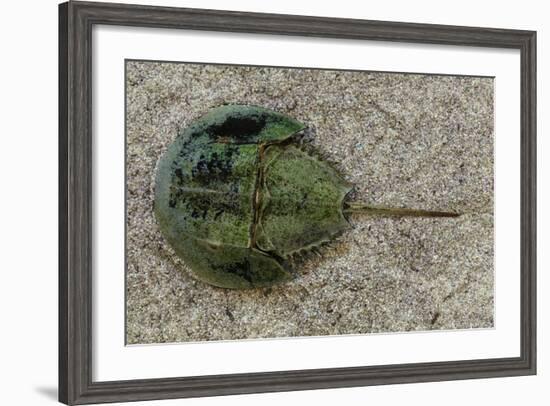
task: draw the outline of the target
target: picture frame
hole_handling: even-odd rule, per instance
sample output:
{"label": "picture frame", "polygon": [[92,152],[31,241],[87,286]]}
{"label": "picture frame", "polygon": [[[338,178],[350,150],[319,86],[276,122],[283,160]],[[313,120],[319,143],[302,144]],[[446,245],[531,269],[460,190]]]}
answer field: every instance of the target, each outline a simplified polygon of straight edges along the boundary
{"label": "picture frame", "polygon": [[[59,5],[59,400],[66,404],[80,404],[178,398],[406,383],[527,375],[536,374],[536,32],[515,30],[405,23],[177,8],[70,1]],[[92,336],[93,240],[92,157],[93,153],[92,132],[92,27],[102,25],[179,29],[250,34],[272,34],[305,37],[481,47],[519,50],[521,66],[520,135],[520,320],[520,357],[311,369],[111,381],[93,381],[92,370],[94,353]]]}

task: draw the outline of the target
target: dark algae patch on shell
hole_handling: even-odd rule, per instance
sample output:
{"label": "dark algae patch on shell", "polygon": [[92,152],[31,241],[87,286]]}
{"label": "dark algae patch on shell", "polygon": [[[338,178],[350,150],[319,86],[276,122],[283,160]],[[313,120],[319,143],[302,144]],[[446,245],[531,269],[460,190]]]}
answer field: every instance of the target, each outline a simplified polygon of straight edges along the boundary
{"label": "dark algae patch on shell", "polygon": [[354,212],[384,215],[442,217],[455,217],[455,213],[407,209],[394,209],[373,207],[357,202],[346,201],[352,187],[335,168],[314,152],[302,148],[298,142],[300,133],[306,126],[291,117],[260,107],[240,105],[226,105],[214,109],[184,130],[169,147],[161,159],[157,168],[154,211],[162,233],[178,255],[190,268],[198,279],[216,286],[237,289],[269,286],[292,279],[295,275],[291,259],[298,254],[309,252],[331,241],[350,227],[347,216]]}

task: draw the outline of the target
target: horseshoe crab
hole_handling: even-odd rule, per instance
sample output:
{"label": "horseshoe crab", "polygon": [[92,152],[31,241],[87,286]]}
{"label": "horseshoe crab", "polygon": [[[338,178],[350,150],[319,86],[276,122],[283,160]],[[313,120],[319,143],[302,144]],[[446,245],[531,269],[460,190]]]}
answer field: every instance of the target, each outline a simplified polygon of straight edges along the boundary
{"label": "horseshoe crab", "polygon": [[241,105],[225,105],[214,109],[181,132],[159,161],[156,177],[154,212],[161,231],[176,253],[200,280],[219,287],[238,289],[269,286],[290,280],[296,275],[290,259],[299,254],[315,250],[334,239],[350,227],[347,216],[355,212],[383,215],[441,217],[456,217],[457,213],[409,209],[372,207],[361,203],[347,201],[353,186],[331,165],[316,154],[303,148],[297,143],[298,135],[306,126],[291,117],[261,107]]}

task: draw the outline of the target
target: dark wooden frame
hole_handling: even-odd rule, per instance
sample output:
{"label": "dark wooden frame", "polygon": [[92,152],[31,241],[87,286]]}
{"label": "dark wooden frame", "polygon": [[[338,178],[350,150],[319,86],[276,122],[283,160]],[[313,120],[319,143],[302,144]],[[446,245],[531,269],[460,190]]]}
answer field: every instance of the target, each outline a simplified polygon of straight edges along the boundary
{"label": "dark wooden frame", "polygon": [[[527,31],[298,16],[80,2],[70,2],[59,5],[59,401],[68,404],[80,404],[298,390],[525,375],[536,374],[536,32]],[[186,29],[387,41],[519,49],[521,56],[521,288],[521,352],[518,358],[481,359],[475,360],[307,370],[301,370],[195,377],[99,382],[92,382],[91,297],[92,283],[91,276],[92,250],[91,241],[92,209],[91,188],[92,182],[91,101],[91,33],[93,24]]]}

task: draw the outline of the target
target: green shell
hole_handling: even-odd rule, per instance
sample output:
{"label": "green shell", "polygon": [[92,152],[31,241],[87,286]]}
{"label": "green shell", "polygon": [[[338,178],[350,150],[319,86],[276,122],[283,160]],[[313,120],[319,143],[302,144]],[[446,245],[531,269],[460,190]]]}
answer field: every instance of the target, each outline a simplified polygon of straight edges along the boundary
{"label": "green shell", "polygon": [[293,145],[294,135],[305,128],[303,124],[289,117],[267,109],[251,106],[230,105],[216,108],[183,131],[170,146],[160,161],[157,170],[154,211],[162,233],[175,251],[191,269],[197,278],[212,285],[228,288],[246,288],[268,286],[292,279],[294,274],[288,259],[298,252],[306,251],[329,241],[349,227],[343,213],[343,202],[351,187],[329,164]]}

